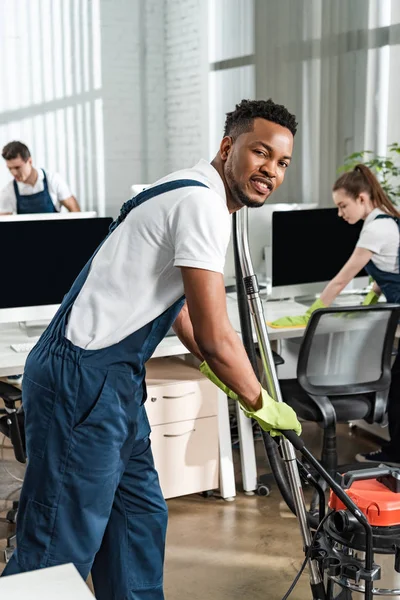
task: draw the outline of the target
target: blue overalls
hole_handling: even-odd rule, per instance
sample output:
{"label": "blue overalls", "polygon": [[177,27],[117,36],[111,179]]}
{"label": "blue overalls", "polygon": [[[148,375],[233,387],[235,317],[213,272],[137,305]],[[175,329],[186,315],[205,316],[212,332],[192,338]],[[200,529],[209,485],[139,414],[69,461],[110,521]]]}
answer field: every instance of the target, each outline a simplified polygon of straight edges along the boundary
{"label": "blue overalls", "polygon": [[57,212],[52,200],[49,192],[47,179],[45,171],[43,170],[44,179],[43,180],[44,187],[43,191],[28,195],[20,195],[17,183],[14,179],[13,184],[17,202],[17,214],[47,213]]}
{"label": "blue overalls", "polygon": [[[389,457],[395,462],[400,462],[400,352],[398,352],[391,371],[391,385],[388,400],[388,425],[390,437],[390,441],[381,447]],[[372,277],[379,287],[386,298],[387,302],[392,303],[400,304],[400,272],[394,273],[387,272],[380,269],[370,260],[365,268],[368,274]],[[379,214],[376,219],[390,218],[394,219],[398,226],[400,235],[400,220],[389,215]],[[400,270],[400,245],[399,247],[399,272]]]}
{"label": "blue overalls", "polygon": [[[145,364],[167,332],[183,306],[184,298],[180,298],[161,315],[115,345],[97,350],[84,350],[71,343],[64,335],[69,312],[87,278],[92,258],[79,275],[54,318],[28,357],[23,380],[23,403],[26,416],[26,436],[28,464],[20,498],[17,525],[17,548],[4,571],[6,575],[72,562],[85,579],[91,570],[97,600],[163,600],[163,566],[167,516],[167,507],[161,492],[149,441],[150,429],[144,405],[146,399]],[[193,180],[180,180],[160,185],[143,192],[125,204],[117,221],[113,224],[110,234],[133,208],[159,194],[181,187],[206,185]]]}

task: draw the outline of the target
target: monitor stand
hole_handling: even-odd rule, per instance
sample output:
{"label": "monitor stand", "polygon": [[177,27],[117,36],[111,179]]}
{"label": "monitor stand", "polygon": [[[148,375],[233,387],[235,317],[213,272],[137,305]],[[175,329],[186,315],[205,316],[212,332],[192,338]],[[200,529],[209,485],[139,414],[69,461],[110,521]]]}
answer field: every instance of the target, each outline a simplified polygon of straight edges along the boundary
{"label": "monitor stand", "polygon": [[294,296],[294,301],[299,304],[309,307],[315,302],[318,296],[315,294],[311,294],[307,295]]}
{"label": "monitor stand", "polygon": [[51,320],[45,319],[42,320],[23,321],[19,323],[21,329],[23,329],[28,337],[33,338],[39,338],[46,329],[50,323]]}

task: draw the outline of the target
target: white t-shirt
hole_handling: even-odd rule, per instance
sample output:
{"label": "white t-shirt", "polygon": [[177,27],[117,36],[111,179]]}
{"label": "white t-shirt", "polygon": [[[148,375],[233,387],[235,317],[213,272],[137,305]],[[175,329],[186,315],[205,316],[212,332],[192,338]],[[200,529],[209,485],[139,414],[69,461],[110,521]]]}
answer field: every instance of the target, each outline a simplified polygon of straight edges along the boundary
{"label": "white t-shirt", "polygon": [[[68,185],[59,174],[45,171],[47,180],[49,194],[58,213],[61,209],[60,202],[69,198],[72,194]],[[0,193],[0,213],[11,213],[15,214],[17,211],[17,201],[12,179]],[[17,182],[18,190],[20,195],[27,196],[40,192],[44,190],[44,178],[43,169],[37,168],[38,176],[36,183],[33,186],[22,182]]]}
{"label": "white t-shirt", "polygon": [[364,222],[357,245],[357,247],[364,248],[373,252],[372,259],[373,263],[381,270],[391,273],[399,273],[399,249],[400,239],[398,226],[394,219],[387,218],[385,219],[375,219],[378,214],[387,214],[382,209],[375,208],[367,217]]}
{"label": "white t-shirt", "polygon": [[170,174],[155,184],[181,179],[193,179],[205,183],[208,187],[187,187],[167,192],[152,198],[132,210],[102,246],[92,263],[88,277],[72,308],[66,330],[66,337],[74,344],[85,349],[97,349],[107,347],[117,343],[160,315],[184,294],[183,282],[179,266],[193,267],[223,273],[225,258],[231,230],[231,218],[227,207],[224,184],[218,173],[210,163],[201,160],[194,168]]}

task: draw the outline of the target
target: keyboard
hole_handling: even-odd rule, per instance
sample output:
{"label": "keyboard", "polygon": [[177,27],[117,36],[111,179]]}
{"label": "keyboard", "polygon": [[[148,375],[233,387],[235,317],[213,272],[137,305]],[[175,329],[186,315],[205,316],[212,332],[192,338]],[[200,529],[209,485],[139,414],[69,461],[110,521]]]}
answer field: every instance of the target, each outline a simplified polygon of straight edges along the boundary
{"label": "keyboard", "polygon": [[37,341],[36,339],[35,341],[23,343],[19,343],[11,344],[10,346],[13,351],[20,353],[27,353],[31,351],[35,345]]}

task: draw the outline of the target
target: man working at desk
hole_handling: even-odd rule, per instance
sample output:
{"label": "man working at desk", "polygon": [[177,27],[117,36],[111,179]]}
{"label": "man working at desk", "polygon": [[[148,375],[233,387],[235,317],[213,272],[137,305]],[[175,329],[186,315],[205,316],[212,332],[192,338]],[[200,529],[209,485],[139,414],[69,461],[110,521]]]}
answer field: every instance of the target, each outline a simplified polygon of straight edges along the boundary
{"label": "man working at desk", "polygon": [[23,214],[60,212],[62,206],[66,207],[70,212],[79,212],[80,208],[76,199],[72,194],[67,184],[58,173],[52,173],[41,169],[37,169],[33,166],[30,151],[26,145],[18,141],[14,141],[7,144],[2,151],[2,156],[6,162],[7,167],[14,178],[0,193],[0,214]]}
{"label": "man working at desk", "polygon": [[285,108],[270,101],[244,101],[227,115],[224,137],[212,164],[202,159],[195,167],[167,176],[125,204],[107,239],[78,277],[50,325],[28,357],[23,382],[23,403],[26,413],[26,434],[28,461],[17,522],[17,549],[3,572],[7,575],[72,561],[85,579],[91,570],[97,600],[163,600],[163,566],[167,511],[153,462],[149,438],[150,429],[145,410],[145,365],[172,324],[177,335],[190,351],[214,371],[265,430],[277,433],[283,429],[302,430],[294,412],[286,404],[273,402],[255,376],[243,346],[228,318],[223,271],[231,226],[230,214],[245,206],[258,207],[281,185],[291,158],[296,120]]}

